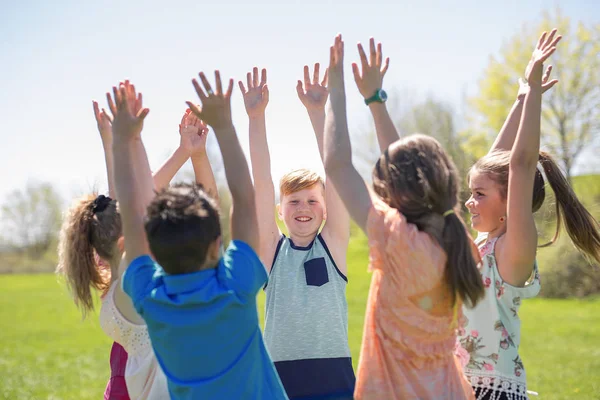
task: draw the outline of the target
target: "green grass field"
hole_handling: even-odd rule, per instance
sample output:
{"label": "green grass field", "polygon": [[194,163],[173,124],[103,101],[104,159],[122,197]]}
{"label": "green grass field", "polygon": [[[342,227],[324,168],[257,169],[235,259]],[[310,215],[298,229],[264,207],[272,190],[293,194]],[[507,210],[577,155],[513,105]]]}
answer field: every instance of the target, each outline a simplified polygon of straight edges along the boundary
{"label": "green grass field", "polygon": [[[0,344],[0,399],[100,399],[109,375],[108,359],[111,341],[102,333],[95,314],[83,322],[64,288],[53,274],[33,275],[0,275]],[[582,300],[562,300],[534,299],[525,302],[522,308],[523,336],[521,353],[527,369],[530,389],[539,392],[539,399],[600,399],[600,298]],[[359,354],[366,300],[371,276],[366,271],[366,239],[361,235],[354,235],[349,252],[349,283],[347,295],[349,307],[349,339],[355,365]],[[263,293],[259,297],[259,310],[262,316],[264,297]]]}

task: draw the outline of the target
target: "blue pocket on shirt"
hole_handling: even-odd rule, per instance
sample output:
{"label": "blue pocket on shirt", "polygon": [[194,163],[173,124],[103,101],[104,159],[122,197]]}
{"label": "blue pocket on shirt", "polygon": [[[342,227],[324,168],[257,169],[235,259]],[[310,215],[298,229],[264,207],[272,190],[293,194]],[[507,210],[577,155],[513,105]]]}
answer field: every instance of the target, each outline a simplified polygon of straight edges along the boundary
{"label": "blue pocket on shirt", "polygon": [[329,282],[329,280],[325,258],[316,258],[305,262],[304,265],[306,280],[307,285],[312,286],[321,286]]}

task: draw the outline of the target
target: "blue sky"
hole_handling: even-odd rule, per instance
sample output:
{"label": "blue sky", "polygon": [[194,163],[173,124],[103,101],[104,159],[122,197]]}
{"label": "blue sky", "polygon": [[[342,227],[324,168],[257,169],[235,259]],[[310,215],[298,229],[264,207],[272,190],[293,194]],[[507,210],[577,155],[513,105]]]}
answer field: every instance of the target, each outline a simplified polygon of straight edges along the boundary
{"label": "blue sky", "polygon": [[[384,89],[398,88],[422,94],[433,93],[438,97],[458,104],[463,93],[473,93],[490,56],[524,24],[539,21],[542,11],[558,7],[575,21],[598,22],[600,18],[600,1],[432,1],[339,1],[289,1],[249,2],[223,0],[210,2],[98,1],[58,1],[54,2],[24,1],[3,4],[0,16],[0,88],[0,140],[0,166],[3,178],[1,195],[23,187],[29,179],[55,183],[65,198],[84,192],[93,187],[106,188],[102,148],[92,112],[91,99],[97,99],[105,106],[104,93],[123,78],[130,78],[144,94],[145,103],[150,109],[143,135],[152,168],[156,168],[179,143],[177,128],[187,100],[197,100],[190,81],[200,71],[222,70],[222,76],[242,79],[253,66],[266,67],[269,73],[270,101],[267,111],[267,125],[274,179],[289,169],[300,167],[320,168],[316,144],[307,115],[295,92],[296,80],[301,78],[303,65],[328,61],[328,48],[337,32],[341,32],[346,43],[347,85],[350,126],[352,130],[368,129],[370,116],[353,82],[349,64],[358,60],[355,42],[366,43],[371,36],[383,43],[384,55],[392,58]],[[234,121],[243,147],[248,148],[247,118],[236,82],[233,100]]]}

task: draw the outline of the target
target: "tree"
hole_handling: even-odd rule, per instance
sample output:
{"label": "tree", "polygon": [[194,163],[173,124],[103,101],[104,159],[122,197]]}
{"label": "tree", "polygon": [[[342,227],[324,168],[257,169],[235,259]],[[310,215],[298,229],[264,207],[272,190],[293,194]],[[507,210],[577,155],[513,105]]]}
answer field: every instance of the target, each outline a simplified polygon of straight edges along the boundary
{"label": "tree", "polygon": [[[477,159],[485,154],[489,148],[490,143],[485,136],[469,131],[458,131],[458,122],[459,117],[450,103],[436,98],[431,94],[423,101],[416,103],[405,102],[401,104],[397,102],[389,105],[390,113],[401,136],[417,133],[426,134],[434,137],[439,141],[454,161],[462,177],[464,177],[469,168]],[[355,136],[355,142],[359,142],[353,148],[358,168],[365,175],[370,174],[374,164],[380,156],[380,152],[375,132],[372,128],[367,134],[363,133],[359,136]],[[401,97],[415,99],[414,95]]]}
{"label": "tree", "polygon": [[16,190],[7,196],[2,207],[2,218],[6,232],[12,232],[8,241],[11,246],[33,258],[40,258],[56,241],[61,221],[61,215],[62,201],[60,196],[50,183],[29,183],[24,190]]}
{"label": "tree", "polygon": [[575,25],[557,9],[553,14],[545,12],[540,23],[524,26],[521,31],[503,45],[497,57],[492,56],[482,78],[479,83],[479,94],[470,100],[471,105],[482,131],[495,136],[500,129],[516,97],[517,89],[517,78],[523,75],[532,50],[542,31],[549,31],[555,26],[563,37],[551,59],[553,67],[553,78],[559,79],[559,83],[544,96],[542,119],[542,141],[562,163],[568,178],[570,181],[573,166],[582,150],[593,143],[600,129],[600,25],[586,27],[582,22]]}

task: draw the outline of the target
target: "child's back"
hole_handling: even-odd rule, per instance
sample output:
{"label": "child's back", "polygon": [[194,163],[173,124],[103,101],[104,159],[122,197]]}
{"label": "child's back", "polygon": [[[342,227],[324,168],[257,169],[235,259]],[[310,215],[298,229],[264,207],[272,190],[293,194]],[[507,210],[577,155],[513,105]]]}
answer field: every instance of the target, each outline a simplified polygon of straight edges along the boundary
{"label": "child's back", "polygon": [[132,262],[124,277],[124,290],[133,297],[135,306],[146,321],[157,359],[170,382],[170,392],[174,398],[219,398],[228,399],[257,398],[282,398],[281,385],[265,348],[259,326],[256,305],[256,295],[267,278],[265,269],[253,250],[245,242],[233,241],[216,268],[179,275],[168,275],[148,256],[141,256]]}
{"label": "child's back", "polygon": [[367,227],[370,251],[370,269],[373,273],[365,320],[365,328],[357,377],[356,398],[367,399],[390,398],[400,399],[417,398],[467,398],[473,395],[469,384],[462,376],[462,372],[452,353],[456,342],[456,329],[461,307],[458,302],[453,306],[451,293],[444,279],[447,257],[445,252],[429,234],[418,230],[417,226],[407,222],[404,216],[383,202],[374,202],[374,206],[369,213]]}

